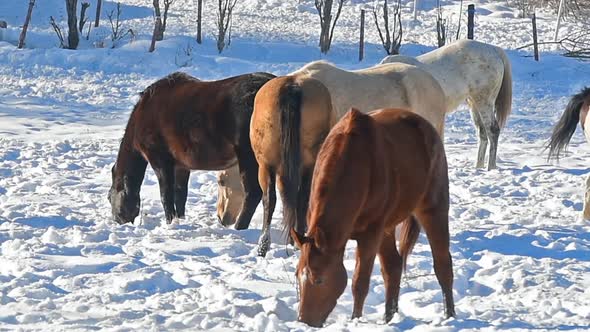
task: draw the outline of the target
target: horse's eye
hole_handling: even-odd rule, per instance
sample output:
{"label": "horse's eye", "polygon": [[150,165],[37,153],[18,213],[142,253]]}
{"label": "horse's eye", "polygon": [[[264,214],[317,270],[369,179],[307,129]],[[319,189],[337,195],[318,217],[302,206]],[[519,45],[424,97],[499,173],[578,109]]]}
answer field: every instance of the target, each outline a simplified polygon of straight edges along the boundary
{"label": "horse's eye", "polygon": [[314,283],[314,285],[321,285],[323,283],[323,279],[321,278],[315,278]]}

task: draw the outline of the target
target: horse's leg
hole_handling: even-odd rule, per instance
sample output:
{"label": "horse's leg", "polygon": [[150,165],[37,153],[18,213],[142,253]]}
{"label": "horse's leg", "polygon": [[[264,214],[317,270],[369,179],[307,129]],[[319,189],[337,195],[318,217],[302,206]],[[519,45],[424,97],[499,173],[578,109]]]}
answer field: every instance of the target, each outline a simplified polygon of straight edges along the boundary
{"label": "horse's leg", "polygon": [[448,318],[455,315],[454,304],[452,289],[453,279],[452,260],[449,247],[448,209],[440,208],[431,208],[419,211],[416,214],[418,221],[424,230],[429,241],[433,258],[435,274],[441,287],[445,304],[445,316]]}
{"label": "horse's leg", "polygon": [[174,193],[175,195],[174,180],[174,162],[173,158],[165,153],[155,152],[150,152],[147,157],[158,179],[161,198],[165,213],[167,223],[170,224],[176,215]]}
{"label": "horse's leg", "polygon": [[311,183],[313,171],[313,167],[311,170],[304,170],[298,194],[297,218],[296,231],[300,234],[305,234],[307,227],[307,221],[306,217],[309,204],[309,200],[311,188]]}
{"label": "horse's leg", "polygon": [[589,175],[586,181],[585,192],[585,197],[583,211],[583,218],[587,220],[590,220],[590,177]]}
{"label": "horse's leg", "polygon": [[400,288],[400,284],[402,272],[402,259],[396,247],[395,230],[394,228],[391,233],[385,232],[378,254],[381,262],[381,272],[383,277],[386,290],[386,302],[384,318],[385,323],[390,321],[398,310],[398,301]]}
{"label": "horse's leg", "polygon": [[485,156],[486,152],[488,143],[488,137],[485,126],[480,115],[480,110],[474,106],[470,104],[472,118],[474,122],[476,130],[478,134],[478,151],[476,164],[476,168],[484,168]]}
{"label": "horse's leg", "polygon": [[369,231],[357,240],[356,263],[352,284],[352,290],[354,301],[352,319],[361,317],[365,300],[368,293],[370,278],[373,268],[375,257],[380,244],[379,237],[379,233],[383,230],[378,230],[380,232]]}
{"label": "horse's leg", "polygon": [[190,170],[183,168],[179,167],[175,167],[174,178],[175,176],[175,187],[174,185],[175,192],[174,196],[175,200],[175,204],[177,215],[180,219],[185,217],[185,208],[187,199],[188,189],[188,183],[190,175]]}
{"label": "horse's leg", "polygon": [[263,193],[262,197],[264,210],[262,235],[259,240],[258,255],[264,257],[269,249],[271,241],[270,236],[270,226],[276,202],[276,191],[275,187],[276,181],[276,175],[263,166],[259,168],[259,180]]}
{"label": "horse's leg", "polygon": [[262,197],[262,191],[259,184],[258,177],[258,165],[249,143],[247,148],[242,147],[244,151],[237,149],[236,153],[238,158],[238,164],[243,187],[245,194],[237,221],[235,225],[235,229],[240,230],[247,229],[251,221],[253,215]]}
{"label": "horse's leg", "polygon": [[[485,128],[485,131],[490,142],[490,146],[488,162],[488,170],[495,169],[496,167],[496,159],[497,149],[500,132],[500,128],[495,116],[494,109],[494,101],[485,101],[477,103],[476,107],[482,122]],[[482,168],[483,166],[483,158],[482,160]],[[485,154],[485,150],[483,153]]]}

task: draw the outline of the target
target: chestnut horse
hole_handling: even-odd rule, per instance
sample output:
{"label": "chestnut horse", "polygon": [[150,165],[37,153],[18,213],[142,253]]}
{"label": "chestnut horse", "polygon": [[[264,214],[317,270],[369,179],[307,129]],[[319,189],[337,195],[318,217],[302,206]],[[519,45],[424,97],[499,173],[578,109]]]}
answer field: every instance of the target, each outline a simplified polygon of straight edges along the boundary
{"label": "chestnut horse", "polygon": [[[409,254],[419,235],[421,226],[425,231],[431,247],[435,273],[443,293],[446,317],[455,316],[452,290],[453,276],[448,224],[449,192],[447,165],[443,144],[435,128],[423,118],[409,111],[387,109],[365,114],[353,109],[333,127],[319,152],[313,177],[308,216],[308,231],[305,236],[292,229],[292,237],[302,250],[296,274],[300,291],[299,320],[313,326],[322,326],[347,284],[347,273],[342,261],[347,241],[352,239],[357,241],[356,265],[352,287],[354,306],[352,318],[361,317],[375,258],[379,254],[386,292],[384,321],[388,322],[397,310],[401,275]],[[396,247],[395,228],[400,222],[402,226],[399,253]]]}
{"label": "chestnut horse", "polygon": [[283,225],[287,231],[294,226],[299,232],[304,232],[306,227],[306,218],[312,174],[317,154],[330,129],[337,121],[332,109],[331,98],[327,88],[320,81],[301,75],[274,78],[263,86],[256,95],[250,127],[250,139],[255,156],[259,166],[259,183],[263,192],[264,217],[263,230],[259,243],[258,254],[265,257],[270,245],[270,225],[276,202],[275,184],[278,183],[283,205]]}
{"label": "chestnut horse", "polygon": [[184,217],[190,170],[221,170],[238,164],[245,195],[238,219],[241,223],[250,220],[261,198],[261,192],[257,179],[258,167],[249,141],[249,126],[255,94],[262,85],[275,76],[267,73],[257,73],[242,75],[218,81],[200,81],[186,74],[177,72],[159,80],[143,91],[130,116],[112,172],[112,185],[108,196],[115,221],[121,224],[132,222],[139,213],[141,188],[148,161],[158,178],[162,203],[168,224],[176,217]]}
{"label": "chestnut horse", "polygon": [[[587,116],[590,111],[590,87],[586,87],[577,94],[573,95],[570,100],[558,123],[554,127],[552,135],[548,144],[549,152],[548,159],[552,158],[559,159],[561,152],[566,149],[569,142],[579,123],[583,130],[587,141],[590,142],[590,117]],[[590,221],[590,176],[586,180],[585,196],[583,212],[583,217]]]}

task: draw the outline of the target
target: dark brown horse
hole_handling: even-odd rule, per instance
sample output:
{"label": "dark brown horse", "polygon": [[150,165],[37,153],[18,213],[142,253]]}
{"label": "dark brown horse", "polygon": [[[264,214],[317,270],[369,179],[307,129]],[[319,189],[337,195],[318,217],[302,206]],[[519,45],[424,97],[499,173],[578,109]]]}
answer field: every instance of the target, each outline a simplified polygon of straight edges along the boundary
{"label": "dark brown horse", "polygon": [[[299,320],[313,326],[322,326],[347,284],[347,273],[342,261],[347,240],[357,240],[356,266],[352,286],[354,301],[353,318],[361,317],[375,258],[379,255],[386,291],[386,306],[384,320],[388,322],[397,310],[401,275],[409,254],[419,235],[421,225],[426,233],[433,253],[435,273],[443,292],[446,318],[455,315],[452,291],[453,275],[449,243],[448,217],[449,201],[447,165],[443,144],[434,127],[420,116],[407,111],[388,109],[365,114],[353,109],[337,123],[330,132],[319,153],[314,171],[308,216],[308,233],[304,236],[292,230],[292,236],[302,249],[296,274],[300,290]],[[395,227],[403,222],[399,253],[396,247]]]}
{"label": "dark brown horse", "polygon": [[331,127],[335,124],[336,118],[332,108],[331,97],[327,88],[318,80],[302,75],[293,75],[275,78],[263,86],[256,95],[250,127],[250,138],[255,156],[259,166],[259,181],[263,194],[264,216],[263,232],[260,238],[258,252],[260,256],[265,256],[270,244],[270,225],[276,202],[275,184],[278,184],[283,204],[283,223],[287,232],[292,227],[303,233],[306,227],[306,218],[313,170],[318,152]]}
{"label": "dark brown horse", "polygon": [[158,179],[162,203],[168,224],[176,217],[184,217],[190,170],[221,170],[238,164],[246,197],[238,218],[239,224],[248,224],[261,198],[262,193],[257,180],[258,168],[249,140],[249,126],[255,94],[261,86],[275,76],[265,73],[257,73],[242,75],[218,81],[200,81],[184,73],[174,73],[157,81],[142,92],[140,98],[130,116],[120,147],[116,162],[112,169],[112,185],[108,196],[115,221],[121,224],[132,222],[139,213],[141,187],[148,161],[152,167]]}
{"label": "dark brown horse", "polygon": [[[577,94],[573,95],[570,100],[558,123],[554,127],[553,132],[548,144],[549,152],[548,159],[559,159],[561,152],[566,149],[579,123],[583,130],[587,140],[590,142],[590,117],[587,116],[590,111],[590,87],[586,87]],[[583,213],[584,219],[590,219],[590,175],[586,182],[586,190]]]}

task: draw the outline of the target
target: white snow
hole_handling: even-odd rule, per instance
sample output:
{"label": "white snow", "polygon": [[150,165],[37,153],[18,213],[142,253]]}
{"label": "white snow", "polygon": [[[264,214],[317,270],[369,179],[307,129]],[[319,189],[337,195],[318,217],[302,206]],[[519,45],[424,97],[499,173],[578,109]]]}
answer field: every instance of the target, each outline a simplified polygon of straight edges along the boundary
{"label": "white snow", "polygon": [[[312,1],[247,0],[237,2],[231,47],[219,56],[214,46],[214,2],[205,0],[204,45],[194,43],[196,0],[178,0],[174,3],[165,40],[158,43],[153,55],[147,52],[153,27],[151,5],[142,0],[122,0],[124,25],[137,33],[135,41],[124,40],[111,50],[105,13],[114,8],[114,2],[104,2],[102,24],[77,51],[61,50],[48,22],[50,14],[65,28],[65,12],[62,0],[37,1],[25,49],[17,50],[15,46],[26,11],[26,1],[0,1],[0,18],[9,23],[0,43],[0,330],[198,330],[305,331],[313,329],[296,321],[298,301],[294,274],[298,253],[280,241],[280,208],[275,214],[272,246],[266,258],[257,257],[256,244],[262,217],[260,207],[248,231],[221,228],[214,215],[217,190],[214,172],[192,172],[186,218],[170,226],[165,224],[155,176],[149,168],[142,189],[142,212],[134,225],[116,226],[111,220],[107,192],[110,186],[110,171],[128,116],[142,89],[155,80],[178,69],[203,79],[217,79],[246,72],[263,71],[284,74],[321,57],[317,45],[318,21]],[[514,48],[530,43],[530,19],[518,19],[518,11],[504,1],[476,0],[476,39],[506,48],[513,67],[514,87],[513,112],[501,136],[498,158],[499,169],[490,172],[474,169],[477,140],[465,105],[448,118],[445,137],[451,184],[450,220],[457,318],[443,321],[442,294],[434,276],[429,246],[423,235],[410,258],[401,288],[400,311],[388,325],[382,324],[384,289],[377,260],[363,318],[351,322],[352,297],[349,285],[324,327],[329,331],[590,330],[590,223],[581,219],[583,188],[589,169],[590,148],[580,131],[576,133],[569,152],[559,165],[546,163],[543,146],[571,95],[590,82],[590,64],[562,57],[547,45],[538,64],[532,59],[530,49],[518,51]],[[360,68],[376,64],[384,55],[369,14],[367,21],[366,60],[357,62],[358,19],[360,8],[371,7],[375,1],[347,1],[327,59],[345,68]],[[405,54],[416,55],[432,50],[435,42],[435,1],[422,1],[417,22],[411,22],[412,1],[403,0]],[[539,40],[552,40],[555,14],[548,11],[538,11]],[[456,25],[459,1],[443,1],[445,15]],[[354,242],[350,242],[344,260],[350,277],[354,267]],[[565,21],[562,34],[576,27]],[[106,48],[93,47],[102,40]]]}

